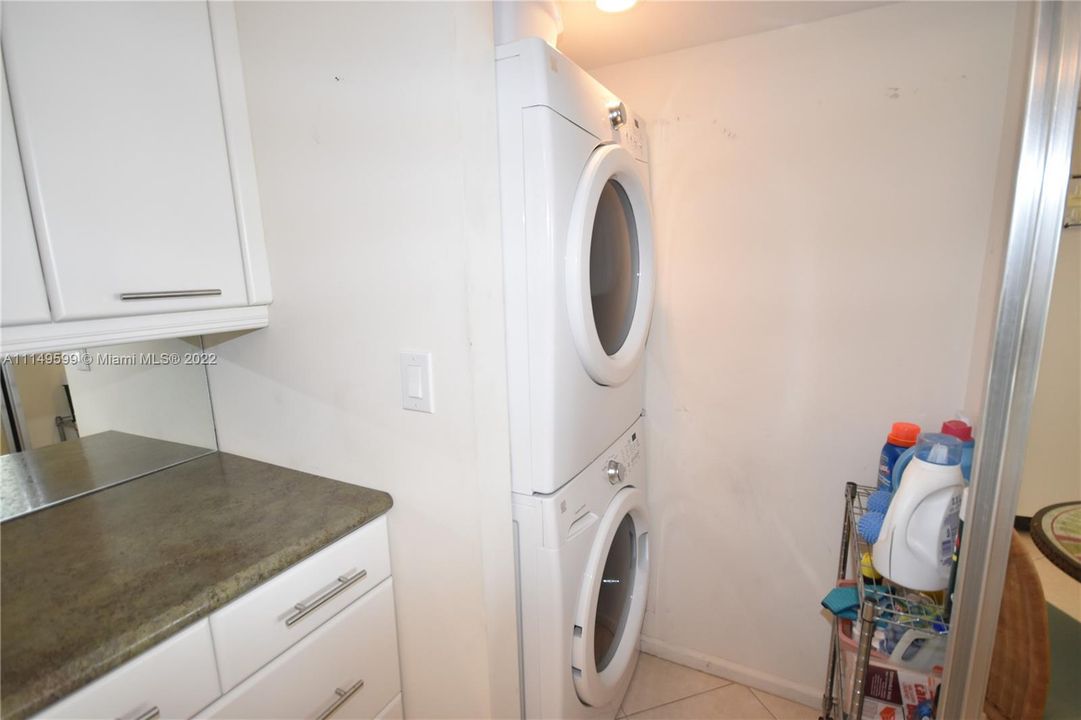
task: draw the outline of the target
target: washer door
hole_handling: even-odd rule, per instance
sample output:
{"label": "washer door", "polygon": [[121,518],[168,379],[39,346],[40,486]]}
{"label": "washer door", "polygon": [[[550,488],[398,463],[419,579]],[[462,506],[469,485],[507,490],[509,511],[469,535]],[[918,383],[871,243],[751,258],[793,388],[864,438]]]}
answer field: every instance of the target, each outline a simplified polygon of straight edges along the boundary
{"label": "washer door", "polygon": [[636,161],[625,149],[617,145],[604,145],[595,150],[587,163],[579,184],[572,209],[566,257],[566,284],[570,324],[581,361],[594,382],[604,385],[619,385],[633,373],[642,356],[651,318],[654,295],[654,279],[652,223],[648,194],[639,176]]}
{"label": "washer door", "polygon": [[638,488],[625,488],[614,497],[600,523],[583,578],[572,641],[572,672],[578,697],[589,706],[604,706],[616,700],[624,681],[632,670],[645,610],[649,571],[648,524],[644,495]]}

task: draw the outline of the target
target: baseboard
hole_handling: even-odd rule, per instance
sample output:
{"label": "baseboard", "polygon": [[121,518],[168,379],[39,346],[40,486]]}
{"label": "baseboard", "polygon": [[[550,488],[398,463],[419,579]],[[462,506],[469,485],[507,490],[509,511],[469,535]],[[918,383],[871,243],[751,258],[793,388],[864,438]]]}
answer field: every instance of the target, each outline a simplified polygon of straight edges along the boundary
{"label": "baseboard", "polygon": [[779,696],[789,700],[813,707],[820,707],[822,700],[823,688],[801,685],[782,678],[723,659],[678,646],[653,638],[642,636],[640,646],[642,651],[669,661]]}

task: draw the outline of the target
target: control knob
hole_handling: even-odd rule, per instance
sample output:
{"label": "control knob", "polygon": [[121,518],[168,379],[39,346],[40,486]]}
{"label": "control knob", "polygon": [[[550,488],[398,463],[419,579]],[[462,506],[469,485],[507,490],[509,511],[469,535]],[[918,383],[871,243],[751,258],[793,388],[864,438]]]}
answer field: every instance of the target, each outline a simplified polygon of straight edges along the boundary
{"label": "control knob", "polygon": [[613,129],[618,129],[627,123],[627,112],[626,107],[623,102],[615,102],[608,106],[608,116]]}

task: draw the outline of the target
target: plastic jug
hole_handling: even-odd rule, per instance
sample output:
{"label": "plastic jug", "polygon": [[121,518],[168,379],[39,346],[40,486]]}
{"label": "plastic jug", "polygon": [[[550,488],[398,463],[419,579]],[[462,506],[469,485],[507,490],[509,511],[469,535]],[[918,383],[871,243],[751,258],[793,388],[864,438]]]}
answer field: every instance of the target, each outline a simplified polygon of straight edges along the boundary
{"label": "plastic jug", "polygon": [[947,635],[914,629],[907,629],[894,647],[890,655],[890,662],[928,673],[937,667],[941,670],[945,663],[945,659],[947,639]]}
{"label": "plastic jug", "polygon": [[[962,474],[965,485],[969,484],[971,477],[971,470],[974,454],[975,441],[972,434],[972,427],[963,419],[954,419],[943,422],[940,433],[957,438],[962,444],[961,467]],[[907,466],[915,452],[917,447],[913,446],[902,452],[895,460],[892,471],[892,490],[896,490]],[[879,511],[884,513],[885,509]]]}
{"label": "plastic jug", "polygon": [[873,544],[872,559],[875,570],[891,581],[911,589],[922,591],[936,591],[944,589],[948,583],[964,482],[961,470],[962,444],[957,438],[939,433],[926,433],[920,436],[911,460],[904,469],[903,475],[887,511],[877,541]]}

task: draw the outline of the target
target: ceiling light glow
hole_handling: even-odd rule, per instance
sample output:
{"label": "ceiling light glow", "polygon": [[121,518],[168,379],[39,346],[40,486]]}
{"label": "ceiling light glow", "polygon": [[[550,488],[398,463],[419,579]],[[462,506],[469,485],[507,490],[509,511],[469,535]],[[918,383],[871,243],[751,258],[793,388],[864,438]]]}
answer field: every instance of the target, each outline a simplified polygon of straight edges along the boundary
{"label": "ceiling light glow", "polygon": [[610,13],[618,13],[631,9],[637,2],[637,0],[595,0],[597,8],[603,12]]}

